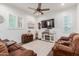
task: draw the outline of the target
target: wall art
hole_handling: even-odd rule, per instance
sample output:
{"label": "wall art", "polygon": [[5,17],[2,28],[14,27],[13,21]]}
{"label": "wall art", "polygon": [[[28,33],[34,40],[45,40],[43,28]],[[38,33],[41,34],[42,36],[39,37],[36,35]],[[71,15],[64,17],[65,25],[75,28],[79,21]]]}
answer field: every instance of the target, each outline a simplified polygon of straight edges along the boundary
{"label": "wall art", "polygon": [[16,21],[17,23],[16,16],[10,14],[9,17],[9,28],[13,29],[17,27],[17,24]]}

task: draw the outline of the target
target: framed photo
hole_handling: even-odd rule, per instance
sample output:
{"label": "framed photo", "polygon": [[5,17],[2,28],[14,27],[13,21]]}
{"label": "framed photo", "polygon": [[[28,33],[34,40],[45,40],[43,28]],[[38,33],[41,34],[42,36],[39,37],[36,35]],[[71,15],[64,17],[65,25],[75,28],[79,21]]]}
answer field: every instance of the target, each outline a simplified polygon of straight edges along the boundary
{"label": "framed photo", "polygon": [[38,29],[41,29],[41,23],[38,23]]}
{"label": "framed photo", "polygon": [[20,29],[24,28],[23,27],[23,22],[22,17],[18,16],[17,23],[17,27]]}
{"label": "framed photo", "polygon": [[0,15],[0,23],[1,25],[4,21],[4,17]]}
{"label": "framed photo", "polygon": [[34,24],[30,23],[28,23],[28,29],[34,29]]}

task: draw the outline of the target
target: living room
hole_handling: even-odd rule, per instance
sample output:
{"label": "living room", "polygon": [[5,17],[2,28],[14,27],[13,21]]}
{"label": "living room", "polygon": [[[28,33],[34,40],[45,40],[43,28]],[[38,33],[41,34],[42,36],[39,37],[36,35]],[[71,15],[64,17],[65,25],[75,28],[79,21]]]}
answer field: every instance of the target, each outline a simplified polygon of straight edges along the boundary
{"label": "living room", "polygon": [[[79,34],[78,36],[79,30],[79,26],[78,28],[79,22],[79,15],[78,17],[79,13],[79,4],[77,3],[0,3],[0,37],[1,45],[6,46],[4,47],[8,49],[6,49],[2,48],[2,50],[0,47],[1,50],[0,55],[5,56],[9,55],[10,56],[75,56],[73,55],[78,56],[79,54],[77,53],[78,51],[75,46],[73,47],[74,46],[60,47],[62,46],[62,42],[66,42],[65,41],[70,44],[69,41],[70,43],[69,39],[71,39],[72,35],[74,39],[79,38]],[[64,50],[60,51],[62,50],[55,50],[56,48],[57,45],[57,48],[62,49],[62,47],[65,51],[66,52],[61,52]],[[71,40],[74,41],[71,43],[75,42],[78,43],[78,40]],[[72,48],[72,47],[76,49],[74,51]],[[75,44],[73,45],[79,45],[77,44],[73,43]],[[5,52],[3,52],[3,49],[4,49]],[[68,52],[67,50],[68,48]],[[72,52],[69,52],[70,51]]]}

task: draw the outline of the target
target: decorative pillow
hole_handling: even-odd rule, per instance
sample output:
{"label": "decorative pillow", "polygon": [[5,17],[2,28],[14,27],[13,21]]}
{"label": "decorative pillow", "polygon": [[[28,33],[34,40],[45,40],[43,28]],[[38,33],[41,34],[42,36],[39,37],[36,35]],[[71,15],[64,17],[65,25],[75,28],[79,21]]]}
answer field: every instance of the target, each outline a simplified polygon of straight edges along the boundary
{"label": "decorative pillow", "polygon": [[7,45],[8,46],[9,46],[16,43],[15,41],[6,39],[2,41]]}
{"label": "decorative pillow", "polygon": [[17,42],[10,41],[5,43],[7,44],[5,45],[10,46],[16,43]]}

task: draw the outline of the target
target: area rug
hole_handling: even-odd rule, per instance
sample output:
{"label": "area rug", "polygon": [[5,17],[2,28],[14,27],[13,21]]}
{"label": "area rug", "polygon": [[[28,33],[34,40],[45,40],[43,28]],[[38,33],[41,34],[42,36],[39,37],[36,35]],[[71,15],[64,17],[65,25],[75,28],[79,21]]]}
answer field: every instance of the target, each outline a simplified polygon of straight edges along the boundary
{"label": "area rug", "polygon": [[54,43],[52,43],[44,41],[39,40],[35,40],[29,43],[28,43],[22,45],[24,48],[32,50],[37,53],[37,56],[47,56],[52,49],[54,45]]}

